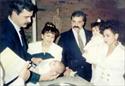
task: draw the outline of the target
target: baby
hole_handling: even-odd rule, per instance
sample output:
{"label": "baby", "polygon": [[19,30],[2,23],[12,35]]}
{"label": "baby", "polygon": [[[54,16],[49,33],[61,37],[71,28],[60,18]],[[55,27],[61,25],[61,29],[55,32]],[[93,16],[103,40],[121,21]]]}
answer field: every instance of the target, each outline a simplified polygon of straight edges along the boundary
{"label": "baby", "polygon": [[35,72],[36,70],[38,74],[39,73],[41,75],[48,73],[49,73],[53,76],[54,76],[58,77],[62,72],[63,74],[63,72],[65,68],[62,62],[59,61],[54,59],[49,59],[42,61],[40,64],[39,63],[35,69]]}
{"label": "baby", "polygon": [[[51,77],[49,78],[54,77],[55,77],[55,80],[62,72],[63,74],[63,72],[65,69],[65,67],[63,63],[59,61],[52,58],[50,59],[43,60],[40,64],[39,64],[35,67],[31,67],[30,70],[39,74],[42,76],[44,76],[46,74],[50,74]],[[39,83],[35,84],[31,83],[29,83],[25,86],[39,86]]]}
{"label": "baby", "polygon": [[65,68],[64,64],[61,62],[57,60],[53,59],[46,59],[48,60],[44,60],[39,64],[35,67],[31,67],[30,70],[39,74],[42,76],[42,75],[50,73],[51,75],[56,77],[57,78],[62,72],[63,74],[63,72]]}
{"label": "baby", "polygon": [[[101,57],[104,56],[107,50],[107,46],[104,41],[103,35],[102,35],[100,27],[101,28],[103,24],[104,23],[100,21],[102,20],[98,19],[99,20],[91,24],[92,32],[93,35],[91,39],[84,48],[85,52],[83,55],[86,59],[86,61],[90,63],[95,64],[99,62]],[[97,53],[98,51],[98,55]]]}

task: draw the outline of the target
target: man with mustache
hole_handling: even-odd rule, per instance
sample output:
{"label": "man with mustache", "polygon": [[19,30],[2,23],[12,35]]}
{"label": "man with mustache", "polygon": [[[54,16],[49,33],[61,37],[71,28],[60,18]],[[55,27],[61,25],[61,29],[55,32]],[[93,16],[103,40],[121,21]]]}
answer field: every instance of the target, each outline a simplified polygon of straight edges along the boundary
{"label": "man with mustache", "polygon": [[84,50],[83,49],[86,44],[90,39],[92,35],[92,33],[84,28],[86,23],[86,14],[81,11],[76,11],[72,13],[71,18],[71,26],[72,26],[70,30],[63,33],[62,33],[58,43],[62,48],[63,46],[63,56],[62,61],[65,65],[67,67],[65,72],[64,75],[68,76],[72,74],[73,73],[75,73],[81,77],[88,81],[90,81],[91,77],[91,65],[88,63],[87,63],[85,58],[81,56],[83,55],[81,54],[84,54]]}

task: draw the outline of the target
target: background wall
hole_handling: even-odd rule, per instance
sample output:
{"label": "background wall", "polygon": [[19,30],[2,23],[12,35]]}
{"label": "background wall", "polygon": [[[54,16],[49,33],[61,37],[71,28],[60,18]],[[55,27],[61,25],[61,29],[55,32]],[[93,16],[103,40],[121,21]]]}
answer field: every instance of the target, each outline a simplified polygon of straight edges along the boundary
{"label": "background wall", "polygon": [[[69,29],[70,29],[70,17],[73,11],[78,10],[82,10],[88,15],[87,17],[88,19],[86,27],[88,29],[90,29],[90,23],[94,21],[98,18],[107,19],[117,19],[122,21],[125,22],[125,0],[37,0],[37,3],[39,10],[37,14],[37,23],[38,33],[39,35],[41,29],[45,23],[45,22],[50,21],[52,21],[57,27],[60,31],[61,32],[63,32]],[[38,37],[38,39],[40,39],[40,34]]]}
{"label": "background wall", "polygon": [[[86,28],[89,29],[90,29],[90,23],[94,21],[98,18],[101,18],[105,20],[108,19],[117,19],[121,21],[125,22],[125,0],[36,0],[37,5],[39,10],[38,9],[37,16],[37,40],[40,40],[40,34],[41,30],[46,22],[49,21],[53,22],[56,25],[60,32],[63,32],[69,29],[70,29],[70,17],[73,11],[77,10],[81,10],[85,12],[88,16],[86,17],[88,18]],[[8,7],[7,5],[8,1],[12,1],[10,0],[0,0],[0,21],[2,21],[5,17],[7,14]],[[32,31],[31,33],[31,28],[27,30],[26,29],[26,33],[29,40],[31,43],[31,37]]]}

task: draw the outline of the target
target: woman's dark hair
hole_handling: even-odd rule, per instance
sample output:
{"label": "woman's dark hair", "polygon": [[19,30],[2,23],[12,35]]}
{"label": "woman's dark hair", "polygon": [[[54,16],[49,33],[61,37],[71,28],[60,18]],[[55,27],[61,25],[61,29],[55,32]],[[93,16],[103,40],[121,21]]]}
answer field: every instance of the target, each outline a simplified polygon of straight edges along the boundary
{"label": "woman's dark hair", "polygon": [[119,29],[120,29],[119,25],[119,21],[115,20],[107,20],[105,23],[104,27],[104,31],[106,29],[110,29],[114,34],[118,33],[119,35]]}
{"label": "woman's dark hair", "polygon": [[10,0],[9,7],[10,7],[9,10],[9,15],[13,14],[12,13],[12,11],[16,11],[18,15],[21,11],[22,12],[23,9],[26,9],[28,11],[33,11],[35,13],[37,10],[37,6],[33,4],[31,0],[12,0],[11,2]]}
{"label": "woman's dark hair", "polygon": [[119,35],[118,41],[119,40],[124,46],[125,44],[125,38],[124,33],[125,35],[124,27],[125,29],[125,24],[123,22],[116,20],[107,20],[104,25],[104,27],[103,31],[107,29],[110,29],[114,34],[118,33]]}
{"label": "woman's dark hair", "polygon": [[54,42],[55,42],[60,33],[59,32],[59,31],[56,27],[52,22],[46,22],[45,26],[44,27],[41,32],[43,34],[47,32],[51,32],[51,33],[55,34],[55,38]]}

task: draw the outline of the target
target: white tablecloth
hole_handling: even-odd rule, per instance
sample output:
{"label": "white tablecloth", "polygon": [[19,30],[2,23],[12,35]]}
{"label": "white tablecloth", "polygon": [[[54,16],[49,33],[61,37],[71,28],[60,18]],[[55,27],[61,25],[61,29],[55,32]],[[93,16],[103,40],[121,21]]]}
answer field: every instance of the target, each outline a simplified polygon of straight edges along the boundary
{"label": "white tablecloth", "polygon": [[[77,76],[76,77],[60,77],[60,78],[51,81],[42,81],[42,82],[40,82],[40,86],[48,86],[51,85],[52,86],[51,84],[56,84],[56,83],[58,84],[60,83],[63,84],[63,83],[70,83],[70,84],[76,85],[76,86],[95,86],[91,84],[92,84],[85,80]],[[60,85],[60,86],[70,86],[70,85]],[[59,86],[59,85],[55,85],[55,86]],[[54,85],[53,86],[54,86]]]}

